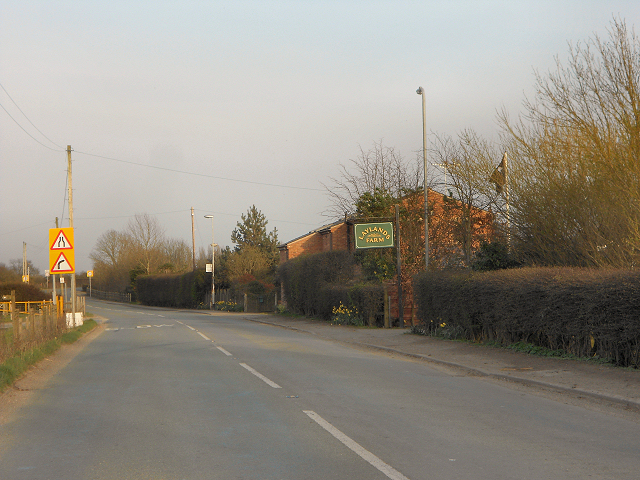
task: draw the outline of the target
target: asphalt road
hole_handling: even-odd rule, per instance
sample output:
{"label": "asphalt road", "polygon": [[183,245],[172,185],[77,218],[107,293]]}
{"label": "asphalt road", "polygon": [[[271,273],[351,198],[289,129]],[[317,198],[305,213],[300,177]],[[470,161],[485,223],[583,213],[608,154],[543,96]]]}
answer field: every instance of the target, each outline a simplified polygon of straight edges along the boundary
{"label": "asphalt road", "polygon": [[89,301],[88,310],[109,319],[103,332],[24,406],[17,419],[1,427],[0,479],[370,479],[637,479],[640,471],[640,437],[637,423],[528,394],[468,376],[453,376],[411,359],[355,349],[306,334],[249,321],[238,315],[210,315]]}

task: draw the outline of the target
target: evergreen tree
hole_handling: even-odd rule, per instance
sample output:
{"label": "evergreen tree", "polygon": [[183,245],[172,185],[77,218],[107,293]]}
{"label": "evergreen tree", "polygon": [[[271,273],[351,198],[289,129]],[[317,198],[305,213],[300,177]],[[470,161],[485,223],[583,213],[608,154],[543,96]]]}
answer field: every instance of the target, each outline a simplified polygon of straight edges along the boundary
{"label": "evergreen tree", "polygon": [[256,249],[269,259],[270,264],[276,264],[278,240],[276,227],[271,232],[267,232],[267,226],[268,222],[263,214],[253,204],[248,210],[246,215],[242,213],[241,217],[242,221],[237,223],[237,227],[232,232],[231,239],[235,246],[235,251],[239,252],[250,249],[252,250]]}

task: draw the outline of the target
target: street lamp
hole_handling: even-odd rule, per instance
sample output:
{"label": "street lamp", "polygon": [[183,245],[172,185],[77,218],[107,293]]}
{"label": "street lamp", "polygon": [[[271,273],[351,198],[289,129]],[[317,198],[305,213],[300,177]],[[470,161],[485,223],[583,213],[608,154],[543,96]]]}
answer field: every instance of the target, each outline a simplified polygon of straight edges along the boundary
{"label": "street lamp", "polygon": [[423,130],[423,158],[424,180],[424,207],[425,229],[425,267],[428,271],[429,259],[429,247],[428,216],[428,200],[427,177],[427,166],[426,143],[426,129],[425,106],[425,92],[423,88],[419,87],[416,92],[418,94],[422,96],[422,108]]}
{"label": "street lamp", "polygon": [[204,218],[210,218],[212,226],[212,245],[211,243],[212,249],[212,287],[211,291],[210,310],[212,310],[215,302],[215,286],[214,282],[215,278],[214,270],[215,260],[215,254],[214,231],[214,224],[213,220],[214,216],[212,215],[205,215]]}

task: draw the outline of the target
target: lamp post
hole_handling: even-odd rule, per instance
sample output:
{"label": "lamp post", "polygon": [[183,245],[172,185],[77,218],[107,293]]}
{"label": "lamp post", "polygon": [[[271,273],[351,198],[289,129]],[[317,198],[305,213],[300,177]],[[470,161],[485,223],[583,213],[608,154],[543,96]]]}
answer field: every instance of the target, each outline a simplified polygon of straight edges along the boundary
{"label": "lamp post", "polygon": [[212,287],[211,291],[210,310],[212,310],[215,302],[215,286],[214,282],[215,278],[214,268],[215,262],[215,254],[214,231],[214,224],[213,220],[214,216],[212,215],[205,215],[204,218],[210,218],[212,226],[212,245],[211,243],[212,249]]}
{"label": "lamp post", "polygon": [[422,108],[423,130],[423,158],[424,180],[424,207],[425,229],[424,233],[425,235],[425,267],[428,271],[429,261],[429,243],[428,220],[428,199],[427,176],[427,166],[426,143],[426,128],[425,105],[425,92],[423,88],[419,87],[416,92],[418,94],[422,96]]}

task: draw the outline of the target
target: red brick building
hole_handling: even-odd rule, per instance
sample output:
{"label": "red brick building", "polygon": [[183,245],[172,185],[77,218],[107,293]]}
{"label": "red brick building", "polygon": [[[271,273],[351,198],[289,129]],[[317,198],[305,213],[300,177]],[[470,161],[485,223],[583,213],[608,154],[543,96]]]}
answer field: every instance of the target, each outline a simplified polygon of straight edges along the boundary
{"label": "red brick building", "polygon": [[[474,251],[478,249],[482,241],[489,241],[493,234],[493,214],[473,207],[465,209],[459,201],[445,197],[440,193],[430,190],[428,195],[431,214],[429,231],[430,251],[430,260],[436,268],[458,265],[463,261],[465,246],[470,250]],[[354,224],[359,222],[353,219],[347,219],[321,227],[278,246],[280,264],[302,255],[338,250],[354,251]],[[421,193],[402,199],[403,214],[401,214],[401,239],[403,246],[403,257],[405,262],[416,256],[424,256],[424,198]],[[421,253],[414,250],[422,246]],[[419,260],[418,264],[423,266],[424,260]],[[468,223],[468,228],[462,228]]]}
{"label": "red brick building", "polygon": [[304,235],[289,241],[278,246],[280,264],[304,254],[311,254],[325,252],[335,250],[344,250],[353,251],[353,225],[348,221],[341,221],[323,226]]}

